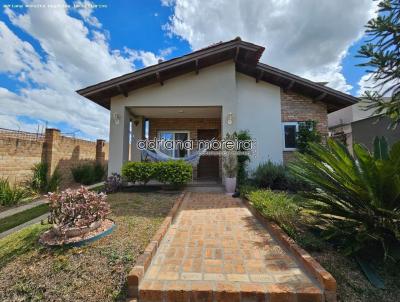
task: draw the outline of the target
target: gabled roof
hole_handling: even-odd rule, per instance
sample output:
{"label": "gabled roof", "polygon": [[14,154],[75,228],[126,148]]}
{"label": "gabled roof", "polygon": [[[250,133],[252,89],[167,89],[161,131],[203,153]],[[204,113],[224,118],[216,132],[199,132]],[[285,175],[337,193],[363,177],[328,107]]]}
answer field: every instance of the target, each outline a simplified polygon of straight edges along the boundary
{"label": "gabled roof", "polygon": [[259,63],[259,60],[265,48],[248,42],[242,41],[239,37],[235,39],[227,42],[221,42],[180,57],[173,59],[130,73],[78,90],[77,93],[108,109],[110,108],[110,98],[122,94],[127,96],[130,91],[156,83],[163,83],[164,81],[192,71],[198,73],[200,69],[225,61],[233,59],[236,65],[236,70],[253,77],[258,81],[263,80],[279,86],[285,89],[294,91],[308,96],[318,101],[323,101],[327,103],[329,112],[342,108],[357,102],[357,98],[330,88],[322,84],[305,79],[265,64]]}

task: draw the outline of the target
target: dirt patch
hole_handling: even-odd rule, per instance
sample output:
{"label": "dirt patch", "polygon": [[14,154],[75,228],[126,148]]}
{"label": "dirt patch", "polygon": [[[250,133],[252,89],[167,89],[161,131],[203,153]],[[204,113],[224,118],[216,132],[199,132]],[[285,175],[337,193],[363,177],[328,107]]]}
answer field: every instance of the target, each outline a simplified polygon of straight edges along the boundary
{"label": "dirt patch", "polygon": [[326,249],[322,252],[315,252],[311,254],[319,263],[333,275],[337,282],[338,290],[337,290],[339,302],[372,302],[376,301],[389,302],[395,302],[399,301],[400,293],[400,269],[398,264],[373,263],[372,265],[375,267],[378,274],[383,280],[385,284],[385,289],[379,289],[374,287],[366,278],[353,258],[345,256],[333,250]]}
{"label": "dirt patch", "polygon": [[108,196],[113,213],[109,217],[116,222],[117,226],[111,235],[82,248],[56,249],[45,248],[36,243],[39,234],[35,234],[35,240],[28,244],[22,242],[27,251],[14,257],[7,254],[0,254],[7,261],[0,261],[0,301],[124,301],[126,297],[126,275],[133,266],[139,254],[141,254],[152,236],[157,230],[178,196],[177,194],[129,193],[119,193]]}

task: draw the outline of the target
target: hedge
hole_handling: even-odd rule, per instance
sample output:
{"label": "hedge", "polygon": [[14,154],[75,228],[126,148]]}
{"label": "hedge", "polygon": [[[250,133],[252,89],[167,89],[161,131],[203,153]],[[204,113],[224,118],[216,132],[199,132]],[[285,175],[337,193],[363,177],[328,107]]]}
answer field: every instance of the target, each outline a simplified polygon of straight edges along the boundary
{"label": "hedge", "polygon": [[134,183],[140,183],[145,184],[152,180],[157,180],[165,184],[170,184],[174,186],[181,186],[187,184],[192,178],[192,166],[184,161],[178,160],[179,161],[156,162],[128,162],[123,165],[122,170],[122,176],[128,181]]}

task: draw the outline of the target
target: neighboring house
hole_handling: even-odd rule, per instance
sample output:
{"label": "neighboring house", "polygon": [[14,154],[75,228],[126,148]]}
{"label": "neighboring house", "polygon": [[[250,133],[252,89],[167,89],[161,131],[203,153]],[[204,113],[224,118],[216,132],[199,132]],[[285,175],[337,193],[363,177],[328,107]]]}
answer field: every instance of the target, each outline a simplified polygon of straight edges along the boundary
{"label": "neighboring house", "polygon": [[353,143],[359,143],[364,144],[367,148],[371,150],[373,146],[373,141],[376,136],[384,136],[390,145],[400,140],[400,129],[390,129],[390,120],[386,117],[381,117],[378,115],[374,115],[374,109],[364,110],[361,102],[353,105],[328,114],[328,123],[329,131],[331,136],[339,139],[347,145],[351,152]]}
{"label": "neighboring house", "polygon": [[[289,160],[295,149],[295,139],[298,122],[315,119],[319,131],[324,135],[328,135],[327,114],[355,103],[359,100],[352,96],[259,62],[265,47],[249,43],[237,38],[230,41],[216,44],[181,57],[160,63],[77,91],[81,95],[110,110],[110,136],[109,173],[119,172],[123,163],[128,160],[139,161],[141,156],[134,144],[135,139],[143,139],[147,133],[149,138],[158,137],[165,137],[173,139],[205,139],[225,137],[227,133],[247,129],[257,144],[256,157],[251,160],[250,169],[254,169],[259,163],[269,160],[279,163]],[[203,156],[194,173],[194,178],[219,178],[222,174],[220,159]],[[129,153],[130,133],[132,134],[133,149]],[[175,157],[184,156],[185,152],[175,151]]]}

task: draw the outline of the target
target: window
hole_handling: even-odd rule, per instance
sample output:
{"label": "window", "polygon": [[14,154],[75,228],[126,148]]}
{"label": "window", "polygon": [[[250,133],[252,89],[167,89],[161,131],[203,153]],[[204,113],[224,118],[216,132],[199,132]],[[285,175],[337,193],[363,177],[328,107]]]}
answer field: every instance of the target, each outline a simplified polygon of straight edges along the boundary
{"label": "window", "polygon": [[[161,131],[157,134],[160,140],[164,140],[166,142],[171,142],[175,143],[177,141],[181,141],[183,142],[189,140],[189,131]],[[189,151],[185,149],[184,149],[182,145],[181,148],[177,148],[177,146],[173,146],[175,147],[172,149],[168,147],[159,149],[162,151],[162,152],[171,157],[178,158],[182,158],[187,156]]]}
{"label": "window", "polygon": [[286,122],[284,123],[283,124],[283,134],[284,146],[284,150],[288,151],[295,150],[296,148],[296,137],[299,123],[297,122]]}

